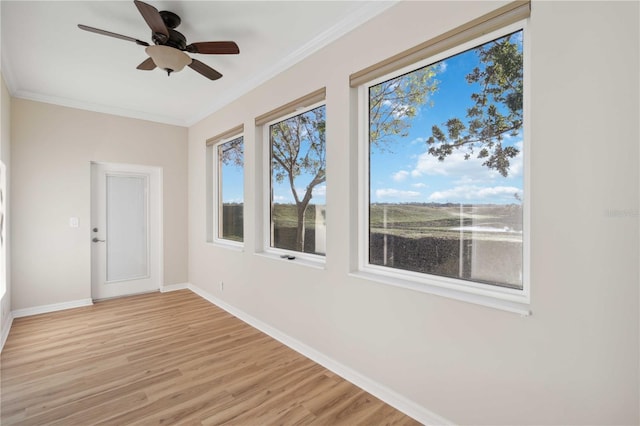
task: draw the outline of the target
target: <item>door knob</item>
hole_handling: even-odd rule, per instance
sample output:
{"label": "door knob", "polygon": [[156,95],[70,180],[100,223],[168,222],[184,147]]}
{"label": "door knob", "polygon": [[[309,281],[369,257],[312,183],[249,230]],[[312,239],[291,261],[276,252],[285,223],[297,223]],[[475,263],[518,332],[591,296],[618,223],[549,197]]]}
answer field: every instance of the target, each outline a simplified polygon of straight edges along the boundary
{"label": "door knob", "polygon": [[95,237],[91,240],[94,242],[105,242],[105,240],[101,240],[96,237]]}

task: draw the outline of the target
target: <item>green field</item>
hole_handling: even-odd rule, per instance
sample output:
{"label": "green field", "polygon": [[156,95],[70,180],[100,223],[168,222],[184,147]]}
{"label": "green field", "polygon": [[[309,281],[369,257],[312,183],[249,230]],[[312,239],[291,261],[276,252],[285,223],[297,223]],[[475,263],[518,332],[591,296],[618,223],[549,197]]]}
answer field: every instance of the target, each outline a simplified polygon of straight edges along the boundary
{"label": "green field", "polygon": [[[274,204],[272,212],[273,215],[272,219],[276,228],[297,228],[297,209],[295,204]],[[316,211],[316,206],[313,204],[308,205],[305,217],[305,225],[306,229],[315,229]]]}
{"label": "green field", "polygon": [[[459,239],[461,226],[473,231],[475,239],[509,241],[522,241],[522,205],[467,205],[435,204],[406,203],[408,204],[371,204],[369,211],[370,220],[369,224],[371,233],[401,236],[405,238],[418,238],[431,237]],[[272,212],[275,229],[297,228],[297,213],[296,206],[292,204],[274,204]],[[309,204],[305,218],[305,229],[310,232],[315,229],[316,215],[316,205]],[[228,224],[228,234],[242,236],[242,230],[230,230],[242,225],[240,220]],[[225,205],[226,217],[237,217],[238,213],[231,214],[231,209],[241,209],[243,206]],[[495,232],[506,228],[507,232]]]}
{"label": "green field", "polygon": [[[474,238],[507,241],[521,241],[522,221],[522,209],[520,205],[463,205],[443,204],[413,204],[372,204],[369,211],[370,221],[370,232],[401,236],[407,238],[416,238],[433,237],[458,239],[460,234],[460,227],[466,228],[473,227]],[[507,232],[495,232],[498,230],[507,230]]]}
{"label": "green field", "polygon": [[[369,260],[371,264],[424,273],[471,280],[509,287],[522,288],[522,206],[517,204],[505,205],[482,205],[424,204],[414,203],[410,204],[371,204],[369,212]],[[291,204],[274,204],[272,209],[273,231],[273,247],[296,250],[297,208]],[[310,204],[307,209],[305,220],[305,253],[314,253],[316,249],[316,205]],[[242,238],[241,221],[228,222],[226,233]],[[226,209],[238,209],[243,206],[225,206]]]}

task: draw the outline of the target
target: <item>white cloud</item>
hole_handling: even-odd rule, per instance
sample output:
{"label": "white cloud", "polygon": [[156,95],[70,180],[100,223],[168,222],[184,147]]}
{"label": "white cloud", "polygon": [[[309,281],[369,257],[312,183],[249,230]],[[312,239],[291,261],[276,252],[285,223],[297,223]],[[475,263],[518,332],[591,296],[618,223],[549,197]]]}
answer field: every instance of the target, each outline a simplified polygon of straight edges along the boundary
{"label": "white cloud", "polygon": [[400,170],[392,175],[392,179],[397,182],[401,182],[405,180],[409,176],[409,172],[408,172],[404,170]]}
{"label": "white cloud", "polygon": [[[312,196],[315,197],[325,197],[326,195],[326,185],[318,185],[320,186],[315,186],[312,190]],[[308,189],[305,187],[296,187],[296,191],[299,197],[302,198]],[[292,196],[288,197],[292,199]]]}
{"label": "white cloud", "polygon": [[320,185],[313,188],[312,193],[313,197],[325,197],[326,195],[326,185]]}
{"label": "white cloud", "polygon": [[522,198],[522,190],[516,187],[506,186],[483,187],[472,185],[462,185],[446,190],[433,192],[428,198],[429,201],[441,202],[461,200],[467,201],[474,200],[480,200],[490,202],[516,202],[515,194]]}
{"label": "white cloud", "polygon": [[388,100],[383,100],[382,105],[389,108],[394,118],[402,118],[406,115],[410,108],[410,106],[408,105],[397,102],[393,102]]}
{"label": "white cloud", "polygon": [[414,145],[421,144],[425,143],[426,139],[422,137],[418,137],[409,142],[410,145]]}
{"label": "white cloud", "polygon": [[428,186],[424,183],[420,182],[419,183],[415,183],[411,185],[412,187],[417,188],[424,188]]}
{"label": "white cloud", "polygon": [[523,151],[524,153],[523,145],[523,141],[521,140],[513,144],[519,151],[517,156],[510,160],[510,165],[509,176],[520,176],[523,171]]}
{"label": "white cloud", "polygon": [[[465,159],[466,150],[454,150],[453,153],[441,161],[426,151],[418,156],[416,164],[414,168],[411,172],[411,176],[414,178],[425,176],[447,176],[458,177],[457,183],[461,184],[471,180],[475,182],[480,181],[491,181],[502,176],[496,171],[488,168],[482,165],[486,159],[480,159],[473,155],[468,159]],[[510,164],[509,177],[516,177],[521,175],[523,167],[523,159],[522,140],[513,144],[520,150],[517,156],[510,160]]]}
{"label": "white cloud", "polygon": [[224,204],[243,204],[244,200],[241,198],[231,198],[233,199],[228,199],[223,201]]}
{"label": "white cloud", "polygon": [[399,190],[390,188],[384,189],[379,189],[375,191],[376,197],[380,199],[385,198],[414,198],[420,196],[420,192],[412,191]]}
{"label": "white cloud", "polygon": [[290,197],[287,197],[279,195],[274,195],[273,197],[273,201],[276,202],[284,202],[289,201]]}

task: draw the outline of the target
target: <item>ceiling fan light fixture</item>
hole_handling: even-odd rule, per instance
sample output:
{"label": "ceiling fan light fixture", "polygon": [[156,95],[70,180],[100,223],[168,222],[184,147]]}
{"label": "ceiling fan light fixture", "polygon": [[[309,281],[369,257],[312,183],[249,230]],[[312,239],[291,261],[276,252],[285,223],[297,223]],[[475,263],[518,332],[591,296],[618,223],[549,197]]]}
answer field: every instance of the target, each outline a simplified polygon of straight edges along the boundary
{"label": "ceiling fan light fixture", "polygon": [[169,74],[172,72],[178,72],[188,65],[192,62],[192,58],[185,53],[173,47],[161,45],[155,45],[153,46],[146,47],[145,51],[153,61],[157,67],[165,70]]}

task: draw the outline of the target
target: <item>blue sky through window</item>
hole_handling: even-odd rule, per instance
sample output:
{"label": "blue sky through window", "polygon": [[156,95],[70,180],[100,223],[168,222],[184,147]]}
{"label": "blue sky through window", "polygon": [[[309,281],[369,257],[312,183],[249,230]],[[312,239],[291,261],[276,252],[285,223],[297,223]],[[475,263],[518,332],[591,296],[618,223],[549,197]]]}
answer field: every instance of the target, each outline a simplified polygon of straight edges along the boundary
{"label": "blue sky through window", "polygon": [[243,184],[244,180],[243,171],[244,173],[243,167],[232,164],[223,164],[222,169],[222,200],[224,204],[237,203],[243,203]]}
{"label": "blue sky through window", "polygon": [[[471,94],[480,90],[479,83],[469,84],[465,78],[480,62],[476,51],[472,49],[433,64],[436,71],[437,89],[428,99],[411,121],[411,127],[406,137],[394,136],[394,140],[387,145],[387,151],[383,152],[375,147],[371,147],[370,164],[370,202],[375,203],[417,203],[520,204],[523,193],[523,135],[513,136],[506,135],[502,146],[516,146],[519,151],[518,157],[512,158],[508,176],[504,177],[498,172],[482,165],[484,160],[475,158],[464,159],[465,150],[455,151],[443,161],[429,154],[426,141],[431,134],[433,124],[441,126],[450,118],[457,117],[466,123],[466,110],[473,105]],[[243,202],[243,168],[226,164],[223,169],[224,178],[223,203]],[[295,203],[287,182],[278,183],[273,181],[273,201],[277,203]],[[314,190],[311,204],[326,204],[326,184],[320,184]],[[312,178],[302,174],[295,179],[299,194],[304,192],[304,187]],[[522,31],[512,34],[511,38],[522,50]]]}
{"label": "blue sky through window", "polygon": [[[240,152],[238,155],[241,161],[242,165],[237,164],[229,158],[227,161],[222,161],[220,174],[221,182],[221,195],[223,204],[242,204],[244,200],[244,157],[243,159],[244,153],[243,141],[239,144]],[[224,151],[231,148],[233,143],[238,141],[238,138],[218,146],[220,150]]]}
{"label": "blue sky through window", "polygon": [[[375,146],[371,146],[370,165],[370,202],[375,203],[428,203],[519,204],[522,198],[523,184],[523,137],[521,131],[518,136],[505,135],[503,146],[515,146],[520,152],[512,160],[507,178],[481,164],[486,160],[472,157],[465,161],[465,150],[456,150],[442,162],[428,152],[427,140],[431,134],[432,125],[442,126],[449,118],[457,117],[467,124],[466,110],[474,104],[470,94],[481,91],[479,83],[469,84],[465,77],[476,67],[482,66],[475,50],[469,50],[432,65],[436,71],[437,89],[429,98],[411,121],[411,127],[406,137],[395,136],[384,152]],[[510,38],[522,48],[522,39],[520,31]]]}

